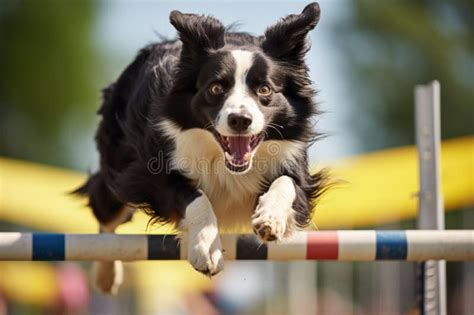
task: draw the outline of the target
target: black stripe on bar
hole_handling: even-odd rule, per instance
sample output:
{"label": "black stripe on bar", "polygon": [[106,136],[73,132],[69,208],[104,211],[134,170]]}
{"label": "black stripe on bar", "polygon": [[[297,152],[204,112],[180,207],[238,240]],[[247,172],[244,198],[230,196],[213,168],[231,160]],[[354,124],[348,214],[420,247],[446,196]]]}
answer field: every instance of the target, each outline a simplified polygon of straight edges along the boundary
{"label": "black stripe on bar", "polygon": [[148,260],[180,260],[180,246],[179,242],[174,235],[147,235],[148,241]]}
{"label": "black stripe on bar", "polygon": [[256,236],[252,234],[248,235],[240,235],[237,240],[236,259],[241,260],[265,260],[268,258],[268,254],[267,245],[258,240]]}

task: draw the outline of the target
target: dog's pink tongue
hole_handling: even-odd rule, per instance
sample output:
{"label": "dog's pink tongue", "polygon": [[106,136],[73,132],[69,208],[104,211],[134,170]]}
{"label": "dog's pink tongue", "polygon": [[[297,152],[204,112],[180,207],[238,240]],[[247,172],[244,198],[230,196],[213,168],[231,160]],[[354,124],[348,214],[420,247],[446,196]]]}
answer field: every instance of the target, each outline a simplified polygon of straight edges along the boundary
{"label": "dog's pink tongue", "polygon": [[229,137],[229,146],[231,153],[231,154],[235,159],[239,160],[243,160],[245,154],[250,152],[251,151],[250,142],[250,137],[238,136],[231,136],[233,137]]}

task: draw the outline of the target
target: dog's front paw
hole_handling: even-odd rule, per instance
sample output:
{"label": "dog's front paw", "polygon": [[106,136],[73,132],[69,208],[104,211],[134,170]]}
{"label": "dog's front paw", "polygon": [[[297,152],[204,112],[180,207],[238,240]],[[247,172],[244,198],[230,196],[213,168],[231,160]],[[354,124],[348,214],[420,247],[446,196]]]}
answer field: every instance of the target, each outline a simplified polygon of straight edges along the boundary
{"label": "dog's front paw", "polygon": [[[223,268],[223,257],[221,241],[217,233],[214,238],[209,238],[209,234],[207,237],[200,237],[194,238],[197,242],[190,241],[188,249],[188,260],[193,267],[193,268],[207,276],[213,276],[220,272]],[[205,229],[198,234],[206,234],[207,231]]]}
{"label": "dog's front paw", "polygon": [[277,208],[269,208],[265,206],[262,206],[259,204],[252,218],[253,218],[252,222],[253,230],[258,237],[264,242],[271,241],[281,241],[285,236],[287,232],[287,216],[282,214],[282,211]]}

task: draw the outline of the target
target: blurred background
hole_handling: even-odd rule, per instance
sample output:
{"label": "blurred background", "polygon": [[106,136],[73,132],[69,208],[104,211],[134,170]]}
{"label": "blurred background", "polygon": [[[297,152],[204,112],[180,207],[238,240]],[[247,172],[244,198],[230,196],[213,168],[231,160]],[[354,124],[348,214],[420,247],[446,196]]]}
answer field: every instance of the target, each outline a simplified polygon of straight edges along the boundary
{"label": "blurred background", "polygon": [[[347,182],[325,196],[313,219],[318,229],[398,229],[415,228],[418,178],[414,140],[413,86],[436,79],[441,83],[443,162],[442,177],[446,208],[446,229],[474,229],[474,27],[474,2],[468,0],[446,1],[403,0],[395,1],[347,0],[321,1],[321,22],[311,34],[312,48],[307,57],[315,87],[320,91],[317,100],[325,114],[319,117],[315,128],[330,135],[310,148],[310,157],[313,167],[330,166],[335,176]],[[64,195],[82,181],[85,174],[97,169],[98,159],[93,138],[99,118],[95,114],[100,102],[100,90],[115,80],[141,47],[163,37],[174,38],[176,33],[167,20],[171,9],[214,15],[226,24],[238,22],[238,29],[258,35],[268,26],[287,14],[300,12],[309,1],[105,1],[1,0],[0,8],[0,231],[97,232],[97,226],[82,201]],[[166,262],[126,263],[126,279],[118,297],[102,296],[91,287],[90,263],[4,263],[0,265],[0,314],[336,314],[416,314],[416,264],[406,262],[350,263],[319,262],[315,263],[227,262],[225,272],[210,280],[194,272],[186,263]],[[448,314],[474,314],[474,262],[448,263]],[[167,227],[147,229],[145,216],[139,217],[119,231],[125,233],[161,232]]]}

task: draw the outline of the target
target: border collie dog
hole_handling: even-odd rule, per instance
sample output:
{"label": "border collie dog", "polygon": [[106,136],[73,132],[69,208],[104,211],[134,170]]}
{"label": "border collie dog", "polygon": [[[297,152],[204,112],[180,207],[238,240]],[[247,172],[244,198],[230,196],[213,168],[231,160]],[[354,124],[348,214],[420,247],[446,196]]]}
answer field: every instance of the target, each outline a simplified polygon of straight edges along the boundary
{"label": "border collie dog", "polygon": [[[267,29],[263,36],[255,37],[246,33],[229,32],[219,20],[209,16],[171,12],[170,21],[177,31],[180,39],[153,44],[143,48],[115,82],[103,91],[103,103],[98,113],[102,116],[96,137],[100,158],[100,168],[76,193],[86,195],[103,232],[113,233],[117,226],[129,220],[135,208],[144,209],[153,221],[171,223],[188,236],[188,260],[195,269],[211,277],[223,269],[223,255],[219,231],[250,227],[262,241],[278,241],[289,237],[293,231],[309,225],[315,202],[326,186],[324,173],[309,174],[307,148],[317,136],[313,129],[313,119],[317,112],[313,98],[315,94],[304,58],[309,49],[308,34],[317,24],[320,16],[319,4],[311,3],[301,13],[289,15]],[[115,292],[121,280],[121,263],[117,262],[99,262],[96,282],[104,292]]]}

